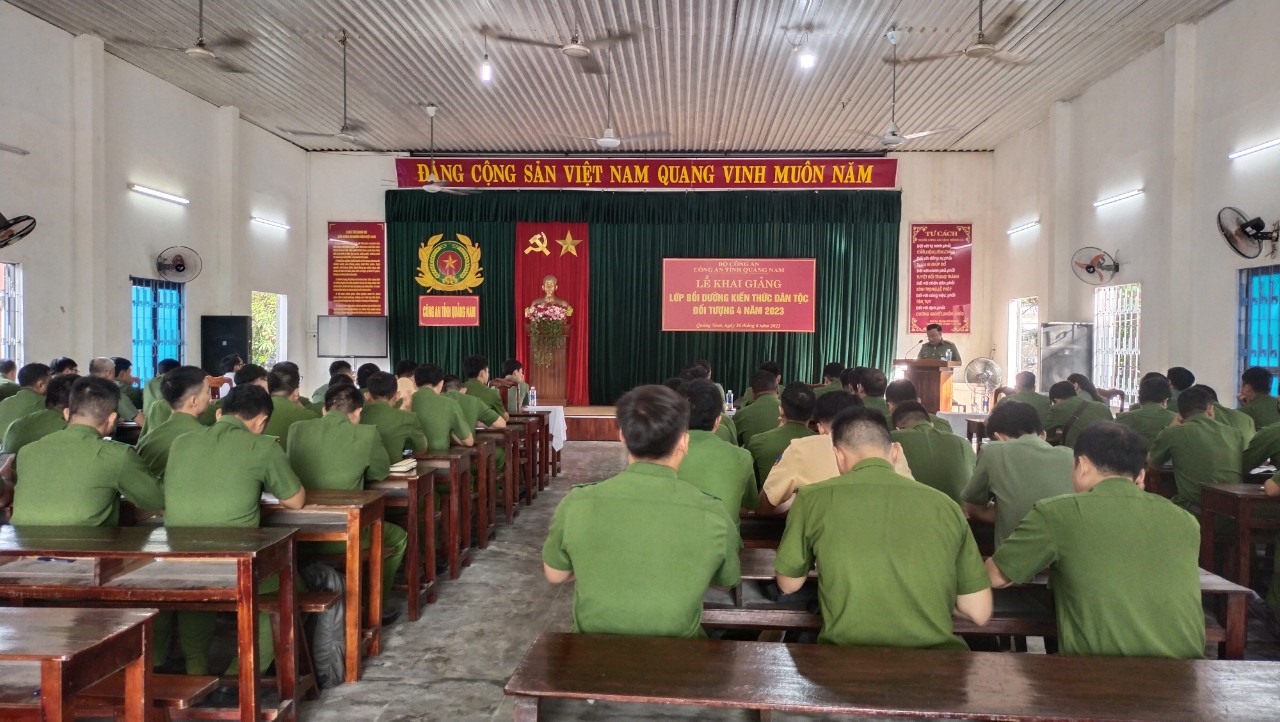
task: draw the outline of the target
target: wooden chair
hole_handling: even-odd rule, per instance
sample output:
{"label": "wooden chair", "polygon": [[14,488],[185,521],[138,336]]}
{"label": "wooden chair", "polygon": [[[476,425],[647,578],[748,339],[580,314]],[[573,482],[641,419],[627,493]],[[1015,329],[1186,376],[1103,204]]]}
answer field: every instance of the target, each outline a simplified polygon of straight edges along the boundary
{"label": "wooden chair", "polygon": [[966,432],[966,437],[970,443],[975,444],[976,450],[980,450],[983,443],[987,435],[985,422],[981,420],[971,419],[967,419]]}
{"label": "wooden chair", "polygon": [[1004,396],[1013,395],[1015,392],[1014,388],[1003,386],[996,389],[993,393],[991,407],[994,408]]}
{"label": "wooden chair", "polygon": [[1119,389],[1098,389],[1098,395],[1105,399],[1108,406],[1114,406],[1116,399],[1118,399],[1118,412],[1123,413],[1126,409],[1126,396],[1125,392]]}

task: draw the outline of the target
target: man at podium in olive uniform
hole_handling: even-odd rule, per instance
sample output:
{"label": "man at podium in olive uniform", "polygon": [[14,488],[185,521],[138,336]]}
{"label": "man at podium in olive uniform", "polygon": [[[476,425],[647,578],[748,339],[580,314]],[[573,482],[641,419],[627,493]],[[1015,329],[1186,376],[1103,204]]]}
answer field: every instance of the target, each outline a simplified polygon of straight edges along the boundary
{"label": "man at podium in olive uniform", "polygon": [[[930,324],[926,327],[927,333],[927,342],[921,347],[917,359],[948,360],[956,362],[961,362],[961,357],[957,348],[954,343],[944,340],[941,325],[937,324]],[[950,351],[950,357],[946,356]]]}

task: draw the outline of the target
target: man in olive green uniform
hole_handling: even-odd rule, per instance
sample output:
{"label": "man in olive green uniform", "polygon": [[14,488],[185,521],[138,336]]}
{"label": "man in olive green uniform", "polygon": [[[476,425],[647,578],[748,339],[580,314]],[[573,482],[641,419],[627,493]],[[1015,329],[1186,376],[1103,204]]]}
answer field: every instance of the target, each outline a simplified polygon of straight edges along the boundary
{"label": "man in olive green uniform", "polygon": [[1193,387],[1179,395],[1179,416],[1175,423],[1160,433],[1150,451],[1150,462],[1154,467],[1172,461],[1177,492],[1171,501],[1198,516],[1202,486],[1212,484],[1238,484],[1242,482],[1242,464],[1244,441],[1239,431],[1214,420],[1215,413],[1209,395],[1202,389]]}
{"label": "man in olive green uniform", "polygon": [[123,396],[127,397],[139,412],[143,412],[145,408],[142,390],[139,386],[139,379],[132,374],[132,360],[122,357],[111,357],[115,364],[115,380],[121,390]]}
{"label": "man in olive green uniform", "polygon": [[741,509],[754,509],[759,503],[751,453],[719,438],[713,432],[719,426],[724,403],[719,392],[709,380],[699,378],[684,385],[681,392],[689,404],[689,434],[688,451],[678,467],[678,477],[721,501],[729,515],[737,522]]}
{"label": "man in olive green uniform", "polygon": [[1043,423],[1049,411],[1051,404],[1049,397],[1036,391],[1037,377],[1032,371],[1022,371],[1015,376],[1015,393],[1002,397],[999,403],[1007,401],[1026,403],[1034,408]]}
{"label": "man in olive green uniform", "polygon": [[46,408],[21,418],[12,423],[4,435],[0,450],[6,453],[16,453],[24,446],[66,428],[67,424],[65,410],[68,406],[72,385],[82,377],[75,375],[61,375],[49,381],[44,399]]}
{"label": "man in olive green uniform", "polygon": [[733,417],[724,412],[720,417],[719,423],[715,428],[713,432],[716,437],[732,445],[737,445],[738,433],[736,424]]}
{"label": "man in olive green uniform", "polygon": [[[234,385],[222,388],[222,395],[224,399],[231,387],[242,385],[257,385],[265,391],[269,388],[268,380],[269,372],[264,367],[254,364],[243,364],[233,373]],[[221,398],[212,402],[198,418],[201,424],[205,426],[212,426],[216,421],[217,412],[221,409],[223,402]],[[162,399],[155,404],[157,420],[164,421],[172,412],[167,403]]]}
{"label": "man in olive green uniform", "polygon": [[517,359],[507,359],[502,366],[503,378],[512,383],[513,387],[508,394],[505,408],[508,413],[517,412],[528,402],[530,385],[526,381],[523,364]]}
{"label": "man in olive green uniform", "polygon": [[79,375],[78,363],[73,359],[69,357],[57,357],[50,362],[49,367],[52,375],[55,376],[65,374]]}
{"label": "man in olive green uniform", "polygon": [[0,402],[0,436],[7,432],[10,425],[15,421],[45,408],[45,393],[51,377],[50,367],[40,363],[26,364],[18,373],[18,383],[20,388],[16,393]]}
{"label": "man in olive green uniform", "polygon": [[481,355],[474,355],[464,359],[463,365],[466,378],[465,387],[467,395],[484,403],[496,413],[504,422],[508,419],[509,415],[498,392],[487,385],[490,377],[488,361],[486,357]]}
{"label": "man in olive green uniform", "polygon": [[18,368],[17,363],[11,359],[0,359],[0,401],[14,395],[21,388],[16,379]]}
{"label": "man in olive green uniform", "polygon": [[752,388],[755,393],[755,402],[749,407],[740,408],[734,417],[734,421],[738,434],[737,443],[744,448],[755,435],[778,428],[780,421],[780,404],[778,396],[776,375],[767,370],[759,370],[752,376]]}
{"label": "man in olive green uniform", "polygon": [[[682,369],[678,379],[681,383],[675,386],[670,381],[663,384],[682,394],[684,384],[699,380],[705,380],[712,383],[720,394],[722,403],[725,399],[723,388],[711,380],[711,370],[710,362],[705,360],[698,360]],[[719,438],[737,446],[738,433],[736,425],[731,417],[726,413],[721,413],[719,425],[714,428],[713,433]]]}
{"label": "man in olive green uniform", "polygon": [[[884,397],[892,419],[892,412],[901,404],[911,402],[921,403],[914,383],[907,379],[899,379],[887,384]],[[954,430],[949,423],[933,414],[928,414],[929,422],[934,428],[943,433],[954,434]]]}
{"label": "man in olive green uniform", "polygon": [[[1216,391],[1211,387],[1201,384],[1197,384],[1192,387],[1203,390],[1209,396],[1214,413],[1214,420],[1240,431],[1246,445],[1250,443],[1257,430],[1253,418],[1240,410],[1226,407],[1220,403]],[[1173,408],[1177,408],[1175,403]]]}
{"label": "man in olive green uniform", "polygon": [[1280,424],[1274,424],[1257,432],[1248,443],[1243,455],[1243,471],[1249,471],[1266,463],[1276,464],[1280,459]]}
{"label": "man in olive green uniform", "polygon": [[154,376],[144,384],[142,391],[142,404],[141,409],[150,422],[150,414],[149,409],[154,402],[163,398],[160,387],[165,374],[182,366],[176,359],[162,359],[157,363]]}
{"label": "man in olive green uniform", "polygon": [[[351,363],[345,360],[335,360],[329,365],[327,378],[331,379],[335,376],[342,375],[349,377],[354,381],[355,376]],[[314,390],[310,398],[313,404],[323,405],[325,397],[331,383],[327,382]]]}
{"label": "man in olive green uniform", "polygon": [[126,445],[102,439],[115,427],[120,388],[107,379],[81,378],[72,386],[68,407],[68,427],[25,446],[16,459],[16,482],[11,523],[15,526],[116,526],[119,515],[119,499],[122,494],[139,509],[154,510],[164,507],[164,496],[160,484],[133,450]]}
{"label": "man in olive green uniform", "polygon": [[[753,373],[747,387],[738,399],[734,399],[739,408],[744,408],[754,403],[759,393],[755,391],[754,384],[755,375]],[[774,376],[774,388],[781,386],[782,376],[779,363],[772,361],[768,361],[760,366],[759,371],[766,371],[770,373]]]}
{"label": "man in olive green uniform", "polygon": [[598,483],[573,488],[557,507],[543,550],[544,572],[549,582],[559,584],[574,578],[573,631],[581,632],[697,638],[705,636],[701,624],[703,597],[709,585],[732,587],[740,584],[739,551],[741,543],[736,526],[721,502],[678,478],[677,471],[687,450],[688,403],[674,391],[663,386],[641,386],[625,394],[617,403],[617,421],[630,463],[621,474]]}
{"label": "man in olive green uniform", "polygon": [[1150,445],[1154,444],[1156,437],[1173,422],[1177,415],[1167,408],[1171,392],[1171,388],[1167,378],[1160,374],[1155,373],[1146,375],[1140,384],[1138,395],[1138,403],[1132,407],[1130,411],[1120,413],[1116,417],[1116,422],[1133,429]]}
{"label": "man in olive green uniform", "polygon": [[[219,420],[211,427],[180,436],[172,445],[164,479],[165,527],[258,527],[260,522],[260,498],[263,490],[273,495],[288,509],[301,509],[305,500],[305,492],[280,445],[262,434],[274,409],[270,395],[256,385],[234,386],[225,397]],[[188,675],[209,675],[208,648],[214,633],[214,614],[197,612],[178,614],[179,633]],[[265,670],[275,657],[269,617],[263,612],[258,621],[259,670]],[[259,582],[259,593],[268,593],[280,588],[277,575]],[[167,649],[167,630],[156,629],[157,648]],[[233,675],[238,668],[238,661],[225,673]]]}
{"label": "man in olive green uniform", "polygon": [[[116,363],[112,358],[104,357],[97,357],[92,359],[89,368],[90,376],[105,379],[117,384],[116,375]],[[120,393],[119,398],[119,406],[117,411],[120,421],[133,422],[142,426],[146,423],[144,417],[127,395]]]}
{"label": "man in olive green uniform", "polygon": [[468,424],[458,402],[442,394],[445,373],[437,364],[424,364],[415,371],[415,382],[419,387],[412,399],[413,413],[426,437],[428,450],[433,453],[444,452],[454,443],[466,446],[474,446],[473,427]]}
{"label": "man in olive green uniform", "polygon": [[281,447],[287,450],[288,429],[295,423],[319,418],[319,414],[303,407],[299,400],[299,378],[297,374],[277,364],[276,368],[266,377],[273,405],[273,411],[263,434],[276,438]]}
{"label": "man in olive green uniform", "polygon": [[893,418],[894,430],[891,435],[892,440],[900,444],[915,480],[944,493],[958,504],[962,503],[963,492],[973,473],[975,461],[972,446],[968,440],[951,433],[940,432],[929,422],[927,413],[922,405],[917,402],[908,402],[897,406]]}
{"label": "man in olive green uniform", "polygon": [[946,360],[959,363],[961,359],[958,349],[955,344],[944,339],[941,324],[930,324],[926,327],[927,343],[922,345],[917,357],[919,359]]}
{"label": "man in olive green uniform", "polygon": [[[458,376],[446,375],[444,386],[444,395],[458,403],[465,421],[470,428],[482,427],[486,429],[498,430],[506,427],[507,421],[491,406],[479,398],[472,395],[473,386],[464,384]],[[506,454],[504,449],[500,447],[495,449],[495,463],[496,471],[499,475],[505,470]]]}
{"label": "man in olive green uniform", "polygon": [[205,429],[198,419],[211,404],[206,371],[196,366],[184,366],[166,373],[161,384],[162,397],[166,407],[173,410],[169,418],[147,432],[137,446],[137,453],[147,464],[152,474],[163,478],[172,446],[178,437],[184,434]]}
{"label": "man in olive green uniform", "polygon": [[417,453],[427,451],[427,440],[414,415],[391,405],[398,392],[397,378],[388,373],[381,372],[370,377],[368,381],[369,402],[365,403],[359,423],[373,426],[377,431],[392,464],[398,462],[407,450]]}
{"label": "man in olive green uniform", "polygon": [[840,474],[835,461],[834,448],[830,434],[833,421],[842,411],[862,404],[858,396],[846,392],[827,394],[816,398],[812,420],[817,428],[817,434],[793,440],[768,472],[760,491],[757,514],[783,514],[789,508],[795,492],[799,487],[833,478]]}
{"label": "man in olive green uniform", "polygon": [[811,387],[804,382],[793,382],[784,389],[780,397],[781,425],[774,429],[755,434],[745,446],[753,460],[757,488],[762,487],[770,471],[793,440],[815,435],[808,425],[813,413],[816,397]]}
{"label": "man in olive green uniform", "polygon": [[998,588],[1028,581],[1048,566],[1055,601],[1061,653],[1074,655],[1202,658],[1206,639],[1199,578],[1199,525],[1196,519],[1162,497],[1141,490],[1146,444],[1137,433],[1119,424],[1103,422],[1083,431],[1074,448],[1074,493],[1039,501],[986,564],[992,585]]}
{"label": "man in olive green uniform", "polygon": [[1036,410],[1028,404],[1017,402],[1001,402],[986,420],[986,428],[994,440],[983,447],[979,455],[972,475],[962,495],[968,515],[994,524],[996,549],[1001,545],[1036,502],[1046,498],[1073,492],[1072,480],[1073,456],[1071,449],[1051,446],[1046,442],[1042,423]]}
{"label": "man in olive green uniform", "polygon": [[1170,408],[1176,408],[1176,401],[1181,392],[1195,385],[1195,376],[1190,370],[1184,367],[1172,367],[1167,370],[1166,375],[1170,382],[1171,386],[1171,397],[1169,402]]}
{"label": "man in olive green uniform", "polygon": [[[291,466],[307,490],[325,489],[350,490],[362,489],[365,481],[380,481],[388,476],[391,462],[376,429],[360,423],[363,407],[363,394],[356,387],[344,386],[329,389],[325,399],[325,416],[320,419],[299,422],[290,427],[287,453]],[[389,599],[395,576],[402,563],[409,537],[402,527],[383,521],[383,544],[382,591],[384,600]],[[345,549],[345,542],[316,544],[313,550],[321,554],[342,553]],[[367,537],[362,542],[367,545],[369,541]]]}
{"label": "man in olive green uniform", "polygon": [[1252,418],[1256,429],[1262,429],[1280,421],[1280,400],[1271,394],[1273,375],[1266,367],[1251,367],[1242,374],[1239,398],[1241,405],[1240,410]]}
{"label": "man in olive green uniform", "polygon": [[878,369],[867,369],[861,376],[860,384],[861,388],[860,395],[864,406],[883,412],[887,422],[891,424],[892,414],[885,398],[888,383],[886,375]]}
{"label": "man in olive green uniform", "polygon": [[1054,384],[1050,389],[1049,397],[1052,405],[1044,418],[1044,425],[1050,437],[1061,437],[1061,445],[1072,447],[1082,431],[1092,424],[1114,419],[1108,405],[1095,401],[1089,401],[1079,397],[1074,386],[1068,381],[1061,381]]}
{"label": "man in olive green uniform", "polygon": [[814,389],[815,394],[819,396],[829,393],[844,390],[840,377],[844,370],[843,364],[836,362],[832,362],[825,365],[823,371],[823,385]]}
{"label": "man in olive green uniform", "polygon": [[815,562],[820,566],[819,599],[823,622],[819,643],[920,648],[966,649],[964,643],[952,633],[953,610],[983,626],[992,612],[992,596],[979,551],[960,508],[942,493],[894,473],[893,462],[897,455],[880,412],[865,407],[848,409],[836,418],[832,432],[840,477],[798,488],[775,560],[776,581],[784,594],[799,591]]}

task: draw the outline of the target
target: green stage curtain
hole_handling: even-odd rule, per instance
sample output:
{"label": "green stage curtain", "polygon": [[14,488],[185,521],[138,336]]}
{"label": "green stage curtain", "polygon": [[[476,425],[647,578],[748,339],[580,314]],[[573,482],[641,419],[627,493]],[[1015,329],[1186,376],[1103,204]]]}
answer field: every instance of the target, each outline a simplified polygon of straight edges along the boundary
{"label": "green stage curtain", "polygon": [[[460,196],[406,190],[387,192],[389,243],[389,307],[393,357],[435,362],[454,370],[468,353],[485,353],[494,362],[514,355],[516,301],[512,296],[516,221],[581,221],[589,224],[591,295],[590,397],[593,404],[613,404],[622,393],[639,384],[660,382],[697,357],[711,360],[715,378],[730,389],[741,390],[758,364],[771,359],[781,363],[785,380],[818,381],[823,364],[830,361],[888,369],[896,337],[901,197],[897,191],[823,192],[590,192],[496,191]],[[661,331],[661,261],[663,257],[817,258],[816,333],[782,333],[702,333]],[[418,245],[434,233],[464,233],[482,248],[485,283],[480,287],[482,327],[468,329],[430,329],[417,327],[417,298],[424,290],[414,282]]]}

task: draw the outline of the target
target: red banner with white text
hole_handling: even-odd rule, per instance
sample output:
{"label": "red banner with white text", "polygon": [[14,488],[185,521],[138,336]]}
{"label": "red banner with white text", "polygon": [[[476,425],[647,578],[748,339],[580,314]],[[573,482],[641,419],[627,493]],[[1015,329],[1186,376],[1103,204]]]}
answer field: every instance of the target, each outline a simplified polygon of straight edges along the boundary
{"label": "red banner with white text", "polygon": [[552,299],[568,305],[572,312],[568,319],[566,393],[568,405],[589,405],[588,380],[589,318],[588,314],[589,266],[588,225],[584,223],[542,222],[521,222],[516,225],[514,280],[516,312],[516,341],[517,357],[524,366],[526,375],[536,379],[536,371],[533,366],[525,311],[533,304],[544,302],[548,295],[543,283],[548,275],[556,277]]}
{"label": "red banner with white text", "polygon": [[911,224],[910,251],[911,252],[909,333],[923,333],[929,324],[941,324],[944,333],[971,333],[971,290],[972,224],[939,223]]}
{"label": "red banner with white text", "polygon": [[386,237],[385,224],[381,222],[328,222],[328,316],[386,316]]}
{"label": "red banner with white text", "polygon": [[665,258],[663,265],[662,331],[756,332],[792,332],[811,333],[815,331],[816,259],[705,259]]}

